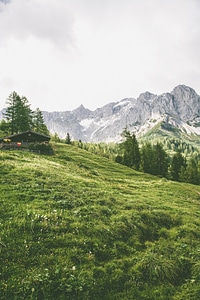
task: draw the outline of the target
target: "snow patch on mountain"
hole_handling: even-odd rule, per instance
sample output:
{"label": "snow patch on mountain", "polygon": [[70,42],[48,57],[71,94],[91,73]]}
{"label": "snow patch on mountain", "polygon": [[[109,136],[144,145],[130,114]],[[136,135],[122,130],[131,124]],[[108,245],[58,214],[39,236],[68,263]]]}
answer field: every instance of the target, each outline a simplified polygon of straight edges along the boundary
{"label": "snow patch on mountain", "polygon": [[183,131],[187,133],[188,134],[193,134],[200,135],[200,127],[196,127],[196,128],[189,125],[183,122],[182,122],[181,126]]}
{"label": "snow patch on mountain", "polygon": [[84,119],[80,121],[80,125],[84,127],[83,131],[84,130],[87,130],[94,121],[93,119]]}
{"label": "snow patch on mountain", "polygon": [[116,111],[116,109],[119,110],[131,104],[132,105],[135,100],[134,98],[126,98],[116,103],[113,107],[113,111]]}

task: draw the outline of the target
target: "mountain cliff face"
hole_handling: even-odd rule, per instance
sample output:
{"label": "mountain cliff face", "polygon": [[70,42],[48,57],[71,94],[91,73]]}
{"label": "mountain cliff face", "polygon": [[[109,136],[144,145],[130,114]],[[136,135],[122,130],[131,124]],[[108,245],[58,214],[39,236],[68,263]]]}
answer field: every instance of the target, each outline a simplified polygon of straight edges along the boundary
{"label": "mountain cliff face", "polygon": [[[141,93],[137,99],[131,98],[126,98],[120,101],[110,103],[93,111],[87,109],[82,105],[76,109],[71,111],[57,112],[43,112],[45,122],[51,134],[57,133],[61,138],[65,138],[69,132],[71,138],[75,140],[81,140],[85,142],[98,142],[102,141],[109,142],[113,141],[117,142],[121,140],[121,134],[125,127],[126,127],[138,137],[144,136],[159,126],[165,130],[171,131],[175,130],[187,134],[200,135],[200,96],[190,87],[183,85],[179,85],[173,89],[171,93],[164,93],[160,95],[156,95],[149,92]],[[0,120],[2,117],[2,111],[0,111]]]}
{"label": "mountain cliff face", "polygon": [[180,85],[175,87],[172,92],[159,95],[157,95],[147,92],[140,94],[137,99],[131,98],[127,98],[117,102],[113,102],[106,105],[93,111],[87,109],[82,105],[73,111],[59,112],[43,112],[45,122],[51,133],[57,132],[61,138],[65,138],[68,132],[73,139],[77,140],[98,142],[103,141],[107,142],[120,140],[123,129],[127,126],[130,131],[135,133],[138,137],[145,134],[159,124],[166,128],[171,127],[177,128],[181,131],[190,134],[200,134],[200,96],[190,87],[184,85]]}

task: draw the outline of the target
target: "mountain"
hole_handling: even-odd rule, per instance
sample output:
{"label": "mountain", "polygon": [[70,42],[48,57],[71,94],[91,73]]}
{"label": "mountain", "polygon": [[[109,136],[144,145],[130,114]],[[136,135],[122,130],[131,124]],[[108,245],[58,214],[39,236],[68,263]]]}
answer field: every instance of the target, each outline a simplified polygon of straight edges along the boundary
{"label": "mountain", "polygon": [[[200,135],[200,96],[190,87],[183,85],[179,85],[169,93],[165,93],[158,95],[153,94],[149,92],[141,93],[137,99],[131,98],[126,98],[116,102],[112,102],[102,107],[92,111],[81,105],[77,108],[71,111],[67,111],[43,112],[45,122],[49,130],[52,134],[57,133],[61,138],[65,138],[69,132],[71,138],[75,140],[81,140],[85,142],[99,142],[103,141],[108,142],[112,141],[117,142],[121,140],[121,134],[125,127],[126,127],[138,137],[166,135],[175,135],[180,138],[182,135],[193,136]],[[2,118],[0,111],[0,119]]]}
{"label": "mountain", "polygon": [[164,93],[160,95],[156,95],[149,92],[141,93],[137,99],[131,98],[126,98],[120,101],[110,103],[93,111],[87,109],[82,105],[75,110],[63,112],[43,112],[45,122],[51,133],[57,132],[60,137],[65,138],[68,132],[73,139],[87,142],[91,141],[95,142],[106,141],[104,142],[119,141],[121,138],[121,133],[126,126],[130,131],[135,133],[137,137],[140,137],[158,130],[158,127],[166,132],[179,131],[179,133],[191,135],[191,134],[200,135],[200,96],[190,87],[183,85],[179,85],[173,89],[171,93]]}

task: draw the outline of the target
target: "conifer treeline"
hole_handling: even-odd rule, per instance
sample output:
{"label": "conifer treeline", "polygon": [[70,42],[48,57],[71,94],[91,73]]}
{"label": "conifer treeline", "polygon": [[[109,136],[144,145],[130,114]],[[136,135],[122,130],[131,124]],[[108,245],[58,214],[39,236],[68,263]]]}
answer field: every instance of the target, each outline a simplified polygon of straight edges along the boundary
{"label": "conifer treeline", "polygon": [[9,96],[6,102],[7,106],[7,107],[4,114],[4,118],[1,122],[0,125],[0,129],[3,133],[5,135],[13,134],[29,130],[32,130],[49,136],[49,132],[46,125],[45,125],[42,113],[38,107],[34,112],[31,108],[29,102],[26,97],[22,96],[21,98],[14,90]]}
{"label": "conifer treeline", "polygon": [[163,148],[163,144],[157,142],[154,146],[149,143],[143,144],[140,149],[134,133],[132,135],[126,128],[122,134],[126,140],[120,144],[121,154],[116,156],[115,161],[119,163],[123,164],[136,170],[145,172],[150,174],[167,178],[176,181],[185,182],[195,184],[200,184],[200,168],[198,159],[194,157],[194,156],[187,160],[182,154],[179,149],[171,158]]}

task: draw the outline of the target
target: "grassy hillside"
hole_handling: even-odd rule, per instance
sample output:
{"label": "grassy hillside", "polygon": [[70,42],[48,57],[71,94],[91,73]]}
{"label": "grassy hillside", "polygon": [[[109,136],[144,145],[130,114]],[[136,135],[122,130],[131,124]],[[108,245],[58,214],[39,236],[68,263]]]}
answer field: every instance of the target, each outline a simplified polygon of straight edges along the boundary
{"label": "grassy hillside", "polygon": [[111,300],[126,299],[157,299],[161,300],[200,299],[200,206],[200,187],[168,181],[140,173],[71,145],[55,144],[55,155],[47,156],[18,151],[0,151],[0,206],[0,291],[1,299],[49,299]]}

